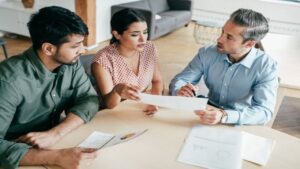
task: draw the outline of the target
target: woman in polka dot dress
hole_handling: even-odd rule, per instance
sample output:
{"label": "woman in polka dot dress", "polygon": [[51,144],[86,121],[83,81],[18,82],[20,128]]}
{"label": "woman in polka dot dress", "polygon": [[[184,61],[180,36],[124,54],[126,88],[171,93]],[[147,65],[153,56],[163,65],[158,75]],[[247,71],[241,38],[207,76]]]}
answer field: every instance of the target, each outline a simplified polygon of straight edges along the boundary
{"label": "woman in polka dot dress", "polygon": [[[140,100],[138,92],[145,92],[151,85],[150,94],[161,95],[163,90],[163,83],[157,59],[157,52],[154,44],[147,40],[148,32],[147,24],[142,14],[136,11],[128,9],[124,9],[114,14],[111,20],[112,35],[113,35],[109,45],[98,51],[93,60],[92,67],[92,72],[96,80],[97,84],[102,100],[107,108],[113,108],[121,101],[126,99],[135,100]],[[152,105],[148,105],[145,110],[146,115],[151,115],[156,112],[158,108]]]}

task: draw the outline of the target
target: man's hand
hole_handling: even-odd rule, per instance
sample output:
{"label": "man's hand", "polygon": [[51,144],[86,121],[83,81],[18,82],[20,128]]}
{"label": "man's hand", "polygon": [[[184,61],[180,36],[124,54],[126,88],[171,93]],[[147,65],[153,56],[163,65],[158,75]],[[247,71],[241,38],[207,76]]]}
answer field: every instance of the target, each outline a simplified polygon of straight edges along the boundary
{"label": "man's hand", "polygon": [[31,132],[18,138],[16,141],[19,142],[23,142],[38,148],[46,148],[53,145],[65,135],[71,131],[78,127],[84,123],[82,119],[78,116],[70,112],[71,113],[68,113],[66,118],[60,124],[53,128],[47,131],[41,132]]}
{"label": "man's hand", "polygon": [[194,85],[190,84],[186,84],[188,85],[183,86],[177,91],[177,95],[179,96],[192,97],[196,96],[196,93],[197,89]]}
{"label": "man's hand", "polygon": [[[65,149],[59,150],[59,153],[56,159],[56,161],[55,163],[65,169],[79,169],[80,165],[81,167],[83,163],[89,159],[95,159],[97,156],[97,149],[85,148],[81,148],[77,147],[75,148]],[[86,168],[85,166],[84,168]]]}
{"label": "man's hand", "polygon": [[56,165],[61,167],[65,169],[79,169],[79,167],[83,168],[87,168],[88,167],[81,164],[85,164],[88,165],[90,160],[96,158],[98,153],[97,149],[86,148],[74,147],[76,148],[58,149],[52,149],[54,150],[46,149],[42,149],[30,148],[28,151],[20,161],[20,165]]}
{"label": "man's hand", "polygon": [[51,146],[57,142],[57,141],[61,139],[61,136],[57,132],[49,130],[50,131],[40,132],[31,132],[25,135],[21,136],[15,141],[20,142],[26,143],[33,146],[33,147],[42,148],[46,148]]}
{"label": "man's hand", "polygon": [[223,113],[220,110],[216,109],[210,109],[208,110],[197,110],[196,109],[195,114],[199,116],[200,119],[200,123],[205,124],[212,125],[220,123]]}
{"label": "man's hand", "polygon": [[138,100],[140,100],[139,94],[139,90],[141,90],[136,86],[128,84],[120,83],[116,85],[113,90],[123,99]]}
{"label": "man's hand", "polygon": [[153,116],[158,110],[158,106],[152,105],[147,105],[146,109],[144,111],[145,115],[149,116]]}

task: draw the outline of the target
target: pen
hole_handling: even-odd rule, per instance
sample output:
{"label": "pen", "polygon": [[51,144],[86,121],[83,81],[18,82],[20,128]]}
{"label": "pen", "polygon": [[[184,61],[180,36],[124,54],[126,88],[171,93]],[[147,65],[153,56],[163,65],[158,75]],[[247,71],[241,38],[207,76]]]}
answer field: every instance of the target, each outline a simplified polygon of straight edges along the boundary
{"label": "pen", "polygon": [[196,96],[196,94],[195,90],[192,90],[193,95]]}

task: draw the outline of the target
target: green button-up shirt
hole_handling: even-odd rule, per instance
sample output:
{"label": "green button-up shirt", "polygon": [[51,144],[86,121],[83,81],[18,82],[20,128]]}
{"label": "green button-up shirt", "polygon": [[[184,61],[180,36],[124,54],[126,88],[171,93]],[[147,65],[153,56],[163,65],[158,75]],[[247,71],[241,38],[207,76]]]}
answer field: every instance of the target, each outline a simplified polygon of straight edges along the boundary
{"label": "green button-up shirt", "polygon": [[90,121],[98,110],[98,97],[87,76],[80,62],[70,65],[62,65],[53,72],[49,71],[43,64],[33,49],[31,48],[22,54],[0,63],[0,153],[1,167],[8,168],[16,168],[23,157],[31,146],[23,143],[17,143],[12,140],[29,132],[36,131],[43,131],[51,128],[58,123],[61,112],[64,111],[67,113],[72,112],[81,118],[86,122]]}

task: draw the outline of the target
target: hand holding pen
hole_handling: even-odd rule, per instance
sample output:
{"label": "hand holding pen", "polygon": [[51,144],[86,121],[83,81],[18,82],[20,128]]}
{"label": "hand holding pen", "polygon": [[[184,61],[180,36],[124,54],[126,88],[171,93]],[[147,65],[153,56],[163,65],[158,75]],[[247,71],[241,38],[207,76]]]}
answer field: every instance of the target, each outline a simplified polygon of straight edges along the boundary
{"label": "hand holding pen", "polygon": [[191,97],[195,97],[196,95],[197,87],[189,83],[189,84],[186,85],[181,87],[177,92],[177,95],[180,96]]}

